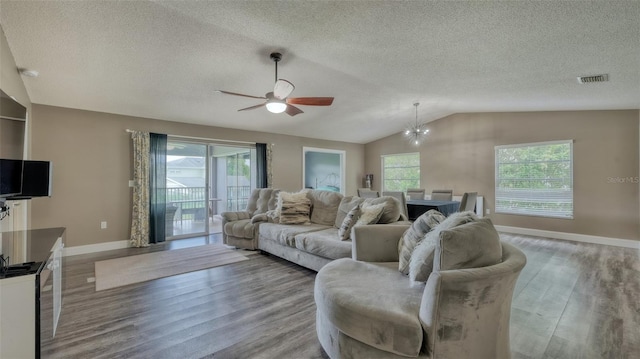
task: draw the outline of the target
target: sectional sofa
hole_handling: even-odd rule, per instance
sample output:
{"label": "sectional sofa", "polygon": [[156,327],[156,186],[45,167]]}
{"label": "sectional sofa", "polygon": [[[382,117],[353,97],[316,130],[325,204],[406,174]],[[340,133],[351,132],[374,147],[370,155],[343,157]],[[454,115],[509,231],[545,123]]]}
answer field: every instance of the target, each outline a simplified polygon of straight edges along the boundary
{"label": "sectional sofa", "polygon": [[[335,259],[352,257],[352,243],[353,231],[349,228],[341,230],[346,218],[358,208],[365,206],[383,208],[373,223],[366,225],[374,230],[369,232],[376,236],[395,238],[397,240],[410,225],[402,213],[399,201],[392,197],[370,198],[366,199],[354,196],[345,196],[336,192],[306,189],[294,194],[270,188],[255,189],[252,193],[245,211],[222,213],[223,223],[223,243],[237,247],[253,250],[257,249],[272,254],[316,271]],[[282,198],[299,198],[295,201],[288,202]]]}

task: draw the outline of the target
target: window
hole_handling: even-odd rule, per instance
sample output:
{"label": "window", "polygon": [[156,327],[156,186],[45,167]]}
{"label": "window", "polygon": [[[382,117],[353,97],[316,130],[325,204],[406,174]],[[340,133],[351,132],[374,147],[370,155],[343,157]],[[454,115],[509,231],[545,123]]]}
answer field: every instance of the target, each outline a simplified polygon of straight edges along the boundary
{"label": "window", "polygon": [[573,219],[572,140],[501,146],[495,146],[496,177],[495,200],[497,213],[528,215],[561,218]]}
{"label": "window", "polygon": [[420,157],[419,153],[407,153],[403,154],[386,155],[382,156],[382,187],[383,191],[401,191],[405,192],[408,188],[420,188]]}

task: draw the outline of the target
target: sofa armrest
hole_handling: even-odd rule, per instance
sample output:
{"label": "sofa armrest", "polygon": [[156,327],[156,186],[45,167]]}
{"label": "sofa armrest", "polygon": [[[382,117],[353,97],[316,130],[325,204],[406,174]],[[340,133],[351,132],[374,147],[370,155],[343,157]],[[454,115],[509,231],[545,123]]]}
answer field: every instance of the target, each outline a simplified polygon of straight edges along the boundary
{"label": "sofa armrest", "polygon": [[225,212],[221,213],[221,216],[223,220],[223,222],[231,222],[244,219],[250,219],[252,215],[248,212],[244,211],[240,211],[238,212]]}
{"label": "sofa armrest", "polygon": [[351,233],[352,245],[352,259],[357,260],[371,262],[396,262],[399,260],[398,247],[398,242],[402,235],[411,226],[406,224],[376,224],[372,225],[354,226]]}

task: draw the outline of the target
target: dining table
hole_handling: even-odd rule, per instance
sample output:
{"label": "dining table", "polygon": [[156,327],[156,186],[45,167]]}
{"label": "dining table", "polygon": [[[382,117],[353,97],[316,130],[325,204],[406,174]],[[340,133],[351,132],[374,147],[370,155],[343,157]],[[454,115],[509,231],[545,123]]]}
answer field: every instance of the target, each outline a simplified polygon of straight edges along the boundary
{"label": "dining table", "polygon": [[459,210],[460,202],[458,201],[430,200],[410,199],[412,200],[407,200],[407,208],[409,220],[413,221],[421,215],[425,213],[430,209],[434,209],[447,216]]}

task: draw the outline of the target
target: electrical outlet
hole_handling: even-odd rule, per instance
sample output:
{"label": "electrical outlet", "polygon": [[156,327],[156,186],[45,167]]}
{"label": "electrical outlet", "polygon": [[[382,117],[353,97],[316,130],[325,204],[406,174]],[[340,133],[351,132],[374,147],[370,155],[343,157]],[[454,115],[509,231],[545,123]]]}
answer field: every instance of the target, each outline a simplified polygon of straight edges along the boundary
{"label": "electrical outlet", "polygon": [[101,224],[101,229],[106,229],[107,227],[107,223],[106,221],[102,221]]}
{"label": "electrical outlet", "polygon": [[489,209],[485,209],[485,213],[486,215],[490,215],[491,214],[491,210]]}

